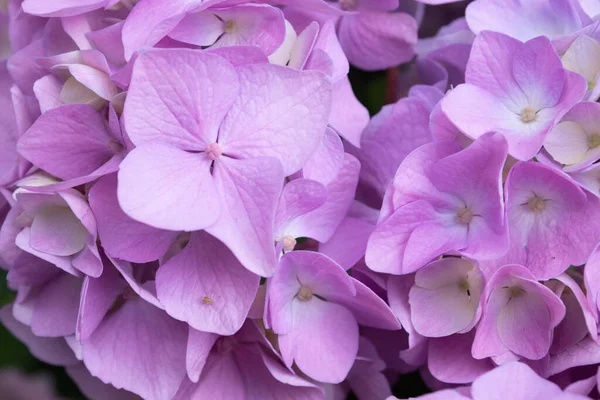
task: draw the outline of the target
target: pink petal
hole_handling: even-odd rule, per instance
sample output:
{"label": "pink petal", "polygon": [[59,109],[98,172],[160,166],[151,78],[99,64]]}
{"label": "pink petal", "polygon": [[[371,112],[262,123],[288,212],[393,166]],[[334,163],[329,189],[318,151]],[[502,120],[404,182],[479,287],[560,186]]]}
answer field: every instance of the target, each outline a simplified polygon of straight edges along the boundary
{"label": "pink petal", "polygon": [[79,252],[85,247],[87,232],[85,228],[71,210],[67,207],[48,206],[38,211],[35,216],[31,225],[30,244],[33,249],[46,253],[58,256],[69,256]]}
{"label": "pink petal", "polygon": [[223,148],[225,154],[238,158],[248,158],[260,156],[271,156],[281,161],[286,176],[298,171],[319,144],[324,134],[330,109],[331,95],[330,85],[326,77],[318,72],[293,70],[289,68],[272,65],[248,65],[237,67],[240,80],[240,94],[227,115],[219,132],[219,143]]}
{"label": "pink petal", "polygon": [[193,233],[185,249],[161,266],[157,272],[156,283],[158,299],[165,307],[167,313],[177,319],[188,323],[197,330],[225,335],[232,335],[241,328],[255,297],[260,280],[258,276],[244,268],[223,244],[206,233]]}
{"label": "pink petal", "polygon": [[202,229],[210,225],[218,218],[221,207],[218,193],[210,173],[210,161],[204,153],[197,154],[183,151],[169,145],[155,143],[139,147],[130,152],[120,166],[118,192],[119,203],[124,212],[133,219],[161,229],[190,231]]}

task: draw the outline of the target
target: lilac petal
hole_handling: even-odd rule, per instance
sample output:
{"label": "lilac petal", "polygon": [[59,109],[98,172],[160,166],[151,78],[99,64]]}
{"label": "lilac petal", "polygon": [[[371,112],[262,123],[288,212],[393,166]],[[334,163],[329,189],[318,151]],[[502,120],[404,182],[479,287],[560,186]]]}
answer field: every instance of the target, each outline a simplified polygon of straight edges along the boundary
{"label": "lilac petal", "polygon": [[548,1],[521,2],[517,0],[504,1],[500,0],[478,0],[468,6],[466,12],[466,19],[472,31],[478,34],[484,30],[500,32],[524,41],[540,36],[546,36],[551,39],[560,36],[575,32],[583,27],[582,22],[575,6],[567,1],[552,2]]}
{"label": "lilac petal", "polygon": [[165,312],[139,298],[125,301],[122,307],[107,317],[87,341],[83,341],[83,359],[86,366],[93,375],[116,387],[125,389],[151,400],[170,398],[175,394],[186,373],[185,368],[185,356],[187,329],[185,325],[168,317]]}
{"label": "lilac petal", "polygon": [[285,254],[281,259],[275,274],[268,284],[268,309],[270,313],[270,323],[277,334],[287,334],[294,328],[294,300],[303,285],[310,288],[311,292],[329,300],[337,301],[342,298],[353,297],[357,295],[357,287],[344,270],[332,260],[317,252],[303,251],[294,251]]}
{"label": "lilac petal", "polygon": [[326,185],[333,181],[339,172],[343,165],[344,155],[343,143],[338,135],[331,127],[327,127],[325,134],[321,142],[317,148],[304,164],[302,171],[304,177],[308,179],[314,180]]}
{"label": "lilac petal", "polygon": [[186,354],[186,368],[189,379],[193,382],[198,382],[210,353],[213,346],[219,337],[219,335],[212,333],[198,331],[192,328],[189,329]]}
{"label": "lilac petal", "polygon": [[528,293],[512,299],[503,307],[498,316],[497,328],[499,337],[506,346],[514,352],[527,358],[536,360],[545,356],[550,348],[551,340],[551,326],[550,315],[546,303],[537,295]]}
{"label": "lilac petal", "polygon": [[[218,219],[221,208],[216,186],[210,174],[210,165],[212,161],[203,153],[198,154],[183,151],[169,145],[155,143],[139,147],[130,152],[120,166],[118,192],[119,203],[124,212],[132,218],[156,228],[179,231],[191,231],[205,228]],[[153,202],[148,202],[147,198],[152,198]]]}
{"label": "lilac petal", "polygon": [[81,274],[72,264],[71,257],[59,256],[52,255],[38,251],[31,247],[30,244],[31,228],[28,227],[21,230],[18,234],[15,239],[16,246],[22,250],[53,264],[64,271],[75,276],[80,276]]}
{"label": "lilac petal", "polygon": [[167,313],[177,319],[189,323],[193,329],[225,335],[231,335],[238,331],[245,320],[256,294],[260,280],[258,276],[244,268],[227,248],[219,241],[204,232],[193,233],[185,249],[161,266],[157,271],[156,282],[158,299],[165,307]]}
{"label": "lilac petal", "polygon": [[338,226],[337,230],[329,240],[319,245],[319,251],[333,259],[345,269],[349,269],[362,259],[365,254],[369,237],[375,228],[374,223],[358,218],[346,217]]}
{"label": "lilac petal", "polygon": [[[507,216],[511,245],[508,253],[499,259],[482,263],[484,269],[493,270],[504,264],[513,263],[522,264],[529,268],[538,279],[549,279],[558,275],[571,265],[580,265],[584,263],[594,247],[600,234],[600,226],[589,221],[596,221],[596,215],[600,210],[598,198],[581,190],[569,177],[554,169],[537,163],[522,162],[513,167],[505,185]],[[543,209],[536,211],[528,204],[534,198],[533,193],[543,201]],[[563,222],[556,225],[557,219]]]}
{"label": "lilac petal", "polygon": [[70,366],[66,368],[66,371],[74,381],[85,396],[91,400],[137,400],[140,398],[132,393],[123,390],[119,390],[110,385],[104,383],[99,379],[91,375],[82,362],[78,365]]}
{"label": "lilac petal", "polygon": [[276,205],[283,182],[283,175],[280,163],[272,158],[264,157],[242,160],[237,160],[222,156],[216,163],[213,171],[217,194],[222,202],[221,208],[228,212],[222,212],[215,223],[207,228],[207,232],[221,240],[233,253],[247,269],[261,276],[271,276],[275,265],[275,253],[273,243],[273,228]]}
{"label": "lilac petal", "polygon": [[131,263],[122,260],[114,259],[110,257],[107,257],[109,260],[119,272],[128,284],[131,289],[144,300],[149,303],[160,309],[163,309],[163,307],[156,297],[156,291],[154,285],[155,281],[147,281],[143,283],[136,277],[140,275],[135,273],[141,268],[149,268],[153,273],[156,268],[151,264],[147,264],[135,265],[136,269],[135,272]]}
{"label": "lilac petal", "polygon": [[554,375],[562,372],[574,367],[578,367],[588,365],[594,365],[600,363],[600,346],[596,341],[589,337],[588,337],[567,349],[557,354],[550,357],[550,362],[547,373],[549,375]]}
{"label": "lilac petal", "polygon": [[22,324],[16,320],[11,311],[11,306],[7,305],[0,310],[0,319],[5,328],[9,330],[14,335],[27,346],[28,350],[36,357],[42,361],[54,365],[73,365],[79,363],[71,350],[63,338],[56,338],[38,337],[31,332],[30,328]]}
{"label": "lilac petal", "polygon": [[125,56],[125,60],[130,60],[133,54],[142,47],[153,46],[169,33],[185,16],[187,11],[196,10],[198,11],[205,6],[209,6],[216,1],[188,0],[149,0],[135,6],[125,22],[122,33]]}
{"label": "lilac petal", "polygon": [[210,144],[216,141],[219,125],[238,94],[239,87],[237,74],[232,65],[221,57],[195,50],[183,49],[166,49],[143,53],[136,60],[125,105],[124,114],[125,128],[133,143],[138,146],[145,143],[156,142],[168,143],[185,150],[202,151]]}
{"label": "lilac petal", "polygon": [[435,378],[444,382],[456,384],[463,384],[470,383],[484,373],[493,369],[494,365],[492,361],[488,359],[478,360],[473,358],[471,354],[471,347],[473,342],[475,331],[473,330],[468,333],[451,335],[443,338],[436,338],[429,340],[428,359],[428,367],[430,371]]}
{"label": "lilac petal", "polygon": [[341,18],[338,28],[338,35],[340,43],[346,54],[350,63],[362,69],[369,70],[378,70],[396,66],[411,59],[414,55],[413,46],[417,41],[417,24],[413,17],[404,13],[391,13],[365,10],[355,14],[345,16]]}
{"label": "lilac petal", "polygon": [[36,213],[31,226],[30,237],[30,243],[31,247],[38,251],[58,256],[68,256],[73,255],[83,249],[86,243],[86,239],[87,231],[80,221],[68,207],[49,206],[43,208]]}
{"label": "lilac petal", "polygon": [[297,179],[290,182],[285,185],[281,194],[275,216],[275,228],[274,232],[275,236],[278,240],[282,240],[285,235],[287,224],[295,219],[320,207],[326,202],[328,195],[327,189],[321,184],[315,181],[307,179]]}
{"label": "lilac petal", "polygon": [[561,389],[555,384],[540,377],[529,367],[525,364],[516,362],[511,363],[501,366],[485,374],[474,382],[472,386],[472,394],[475,399],[497,400],[509,398],[516,400],[541,400],[553,398],[559,398],[562,393]]}
{"label": "lilac petal", "polygon": [[103,274],[97,278],[85,277],[83,284],[77,321],[77,328],[76,333],[79,341],[87,340],[93,333],[113,305],[118,296],[122,294],[127,285],[125,281],[121,280],[117,271],[110,266],[104,269]]}
{"label": "lilac petal", "polygon": [[286,364],[290,365],[294,362],[308,376],[319,381],[329,383],[337,383],[342,381],[347,375],[355,359],[358,349],[358,326],[355,319],[350,312],[340,305],[323,301],[314,297],[308,302],[293,301],[295,320],[294,328],[287,334],[279,335],[279,345]]}
{"label": "lilac petal", "polygon": [[390,330],[400,330],[401,326],[397,318],[383,299],[382,299],[364,284],[356,279],[352,278],[353,283],[356,288],[356,296],[325,296],[327,300],[332,301],[342,305],[352,312],[357,321],[361,326],[365,326]]}
{"label": "lilac petal", "polygon": [[37,295],[32,319],[31,328],[33,333],[38,336],[49,337],[67,336],[75,333],[76,329],[77,318],[82,282],[81,280],[68,274],[63,273],[55,279],[47,283],[40,291]]}
{"label": "lilac petal", "polygon": [[287,233],[295,237],[309,237],[322,242],[329,240],[346,214],[350,207],[354,198],[358,181],[360,167],[360,163],[352,156],[345,152],[343,165],[335,179],[326,186],[328,194],[327,201],[321,207],[300,216],[289,223],[286,229]]}
{"label": "lilac petal", "polygon": [[55,277],[60,273],[60,269],[56,268],[48,262],[33,255],[26,252],[20,252],[12,265],[11,265],[7,275],[7,280],[11,285],[24,286],[33,286],[40,285]]}
{"label": "lilac petal", "polygon": [[361,150],[359,154],[359,159],[361,163],[361,180],[368,184],[382,196],[387,186],[394,176],[398,168],[406,156],[414,150],[424,144],[433,141],[429,129],[429,112],[422,101],[412,98],[404,98],[392,105],[387,105],[377,114],[373,117],[364,131],[361,138]]}
{"label": "lilac petal", "polygon": [[268,63],[268,58],[261,49],[255,46],[234,46],[230,47],[218,47],[205,50],[207,52],[218,55],[224,58],[236,67],[242,65]]}
{"label": "lilac petal", "polygon": [[417,201],[395,211],[389,218],[378,224],[368,241],[365,258],[366,262],[370,269],[379,272],[398,274],[404,274],[413,272],[423,265],[418,265],[406,266],[403,261],[406,248],[411,235],[416,227],[426,222],[435,220],[435,211],[431,205],[424,201]]}
{"label": "lilac petal", "polygon": [[[181,42],[203,47],[212,46],[224,32],[225,26],[224,21],[211,11],[205,11],[186,15],[169,34],[169,37]],[[203,29],[197,29],[200,25]]]}
{"label": "lilac petal", "polygon": [[25,0],[22,5],[23,11],[29,14],[48,17],[65,17],[89,12],[103,7],[107,4],[107,0],[60,0],[55,2],[49,3],[42,0]]}
{"label": "lilac petal", "polygon": [[117,176],[113,174],[102,178],[91,188],[88,195],[91,209],[96,217],[98,225],[98,235],[106,252],[113,257],[140,263],[153,261],[158,259],[165,254],[179,233],[172,231],[160,230],[133,220],[124,213],[119,205],[117,195]]}
{"label": "lilac petal", "polygon": [[[280,9],[269,5],[259,4],[243,4],[232,7],[215,10],[214,13],[226,24],[223,27],[224,34],[217,40],[214,46],[224,46],[253,45],[257,46],[263,50],[265,54],[270,55],[283,43],[286,31],[283,14]],[[234,24],[235,28],[233,32],[228,31],[226,27],[227,23]]]}
{"label": "lilac petal", "polygon": [[244,382],[233,352],[222,353],[216,352],[211,352],[198,382],[194,384],[189,384],[186,388],[186,382],[183,383],[173,400],[200,399],[209,393],[211,397],[225,399],[229,398],[234,399],[240,399],[245,398],[245,393]]}
{"label": "lilac petal", "polygon": [[103,118],[91,106],[74,104],[52,109],[42,115],[26,133],[19,138],[18,149],[21,155],[36,165],[50,173],[62,179],[70,179],[89,174],[98,168],[112,157],[114,153],[111,149],[110,139]]}
{"label": "lilac petal", "polygon": [[63,84],[59,79],[52,75],[46,75],[35,82],[33,87],[34,93],[40,104],[40,109],[42,113],[44,113],[49,110],[59,107],[64,104],[60,99],[60,95],[63,85]]}
{"label": "lilac petal", "polygon": [[324,134],[330,109],[331,97],[331,88],[326,76],[317,72],[309,71],[299,71],[284,67],[272,65],[246,65],[237,68],[240,79],[240,93],[226,117],[219,132],[219,144],[224,148],[225,154],[238,158],[248,158],[260,156],[271,156],[281,161],[286,176],[298,171],[319,144]]}
{"label": "lilac petal", "polygon": [[363,131],[369,122],[369,114],[367,109],[357,99],[352,89],[349,79],[345,77],[333,85],[332,92],[332,107],[329,119],[329,124],[335,128],[343,138],[356,147],[360,147],[361,137]]}

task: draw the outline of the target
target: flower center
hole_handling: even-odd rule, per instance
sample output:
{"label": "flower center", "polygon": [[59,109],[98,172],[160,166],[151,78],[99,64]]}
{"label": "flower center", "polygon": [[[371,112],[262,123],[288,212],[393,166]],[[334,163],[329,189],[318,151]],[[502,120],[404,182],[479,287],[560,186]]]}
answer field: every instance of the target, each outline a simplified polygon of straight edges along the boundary
{"label": "flower center", "polygon": [[205,151],[209,159],[210,159],[214,161],[215,160],[220,156],[221,156],[223,152],[222,149],[218,143],[215,142],[210,144],[206,147]]}
{"label": "flower center", "polygon": [[301,301],[305,302],[311,300],[313,296],[313,293],[311,288],[303,285],[299,290],[297,294],[298,299]]}
{"label": "flower center", "polygon": [[524,290],[517,286],[512,286],[508,288],[509,293],[512,299],[513,298],[517,298],[521,296],[524,292]]}
{"label": "flower center", "polygon": [[540,212],[544,210],[546,205],[545,204],[544,200],[536,196],[530,199],[527,204],[530,209],[535,212]]}
{"label": "flower center", "polygon": [[339,0],[339,4],[341,9],[347,11],[353,10],[357,8],[358,4],[358,0]]}
{"label": "flower center", "polygon": [[535,110],[528,106],[521,111],[520,116],[522,121],[526,123],[530,122],[535,121],[536,117],[536,112]]}
{"label": "flower center", "polygon": [[234,20],[230,20],[225,23],[224,31],[227,33],[232,33],[236,31],[237,30],[237,26],[235,21]]}
{"label": "flower center", "polygon": [[600,146],[600,135],[595,134],[588,137],[588,147],[591,149],[598,148],[596,147]]}
{"label": "flower center", "polygon": [[207,296],[204,296],[202,300],[202,303],[206,305],[209,305],[213,303],[214,302],[212,298]]}
{"label": "flower center", "polygon": [[459,289],[464,292],[469,292],[470,290],[470,286],[468,281],[467,278],[463,277],[459,279],[458,284]]}
{"label": "flower center", "polygon": [[473,214],[471,210],[466,207],[465,207],[458,210],[456,216],[457,214],[457,219],[460,224],[466,225],[470,223],[473,217]]}
{"label": "flower center", "polygon": [[588,87],[587,90],[593,90],[595,88],[596,84],[596,82],[592,80],[591,80],[586,83],[588,83]]}
{"label": "flower center", "polygon": [[283,252],[286,253],[292,251],[295,247],[297,242],[294,237],[288,235],[284,237],[283,242]]}

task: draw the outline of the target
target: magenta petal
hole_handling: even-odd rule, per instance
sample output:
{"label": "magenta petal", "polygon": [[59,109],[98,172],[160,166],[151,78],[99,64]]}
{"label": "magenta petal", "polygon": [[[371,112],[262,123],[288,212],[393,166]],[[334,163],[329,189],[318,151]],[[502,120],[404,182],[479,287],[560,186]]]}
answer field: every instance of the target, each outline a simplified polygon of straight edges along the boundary
{"label": "magenta petal", "polygon": [[213,171],[216,188],[216,194],[221,201],[222,212],[215,223],[207,228],[208,232],[222,241],[233,253],[247,269],[261,276],[272,276],[275,265],[275,250],[273,244],[273,228],[276,206],[283,182],[283,175],[280,163],[272,158],[264,157],[242,160],[221,157],[216,163]]}
{"label": "magenta petal", "polygon": [[91,173],[111,158],[114,154],[110,146],[110,139],[103,119],[98,112],[88,105],[73,104],[55,108],[43,114],[23,136],[19,139],[18,146],[19,153],[37,166],[62,179],[71,179]]}
{"label": "magenta petal", "polygon": [[119,203],[124,212],[133,219],[157,228],[179,231],[191,231],[205,228],[218,219],[221,208],[218,193],[210,173],[210,161],[204,153],[190,153],[168,145],[155,143],[139,147],[130,152],[120,166],[118,192]]}
{"label": "magenta petal", "polygon": [[141,263],[153,261],[158,259],[165,254],[179,233],[175,231],[161,230],[133,220],[124,213],[119,205],[117,195],[117,178],[114,174],[100,179],[89,191],[89,202],[98,224],[98,233],[103,247],[107,253],[114,257],[129,261]]}
{"label": "magenta petal", "polygon": [[135,298],[125,302],[121,308],[110,314],[96,330],[89,339],[83,342],[83,361],[92,374],[105,382],[110,383],[117,388],[122,388],[133,392],[149,400],[159,400],[173,397],[186,374],[185,365],[185,356],[187,328],[184,324],[172,319],[163,311],[139,298]]}
{"label": "magenta petal", "polygon": [[201,331],[227,335],[233,334],[239,330],[245,320],[256,294],[260,280],[258,276],[243,267],[224,244],[206,233],[193,233],[185,249],[161,266],[157,272],[156,283],[158,299],[165,307],[166,312],[175,318],[189,323],[191,327]]}

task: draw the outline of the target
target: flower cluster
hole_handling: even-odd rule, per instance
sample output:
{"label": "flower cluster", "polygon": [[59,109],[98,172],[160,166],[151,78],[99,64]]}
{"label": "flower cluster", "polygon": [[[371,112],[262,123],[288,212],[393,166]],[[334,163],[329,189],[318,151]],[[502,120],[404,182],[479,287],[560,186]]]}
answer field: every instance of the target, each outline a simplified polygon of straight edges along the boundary
{"label": "flower cluster", "polygon": [[[434,393],[423,399],[584,399],[595,391],[600,352],[597,327],[600,302],[600,115],[600,38],[596,19],[600,7],[588,0],[474,0],[464,16],[441,29],[435,37],[416,41],[424,4],[404,5],[397,0],[53,0],[10,0],[1,16],[0,113],[0,217],[0,263],[17,298],[0,310],[0,320],[39,360],[64,367],[89,399],[197,400],[202,399],[344,399],[351,391],[361,400],[385,400],[400,375],[417,370]],[[400,79],[411,87],[408,96],[386,106],[372,118],[354,95],[348,76],[350,65],[367,70],[393,68],[410,61],[416,73]],[[422,0],[431,5],[453,1]]]}

